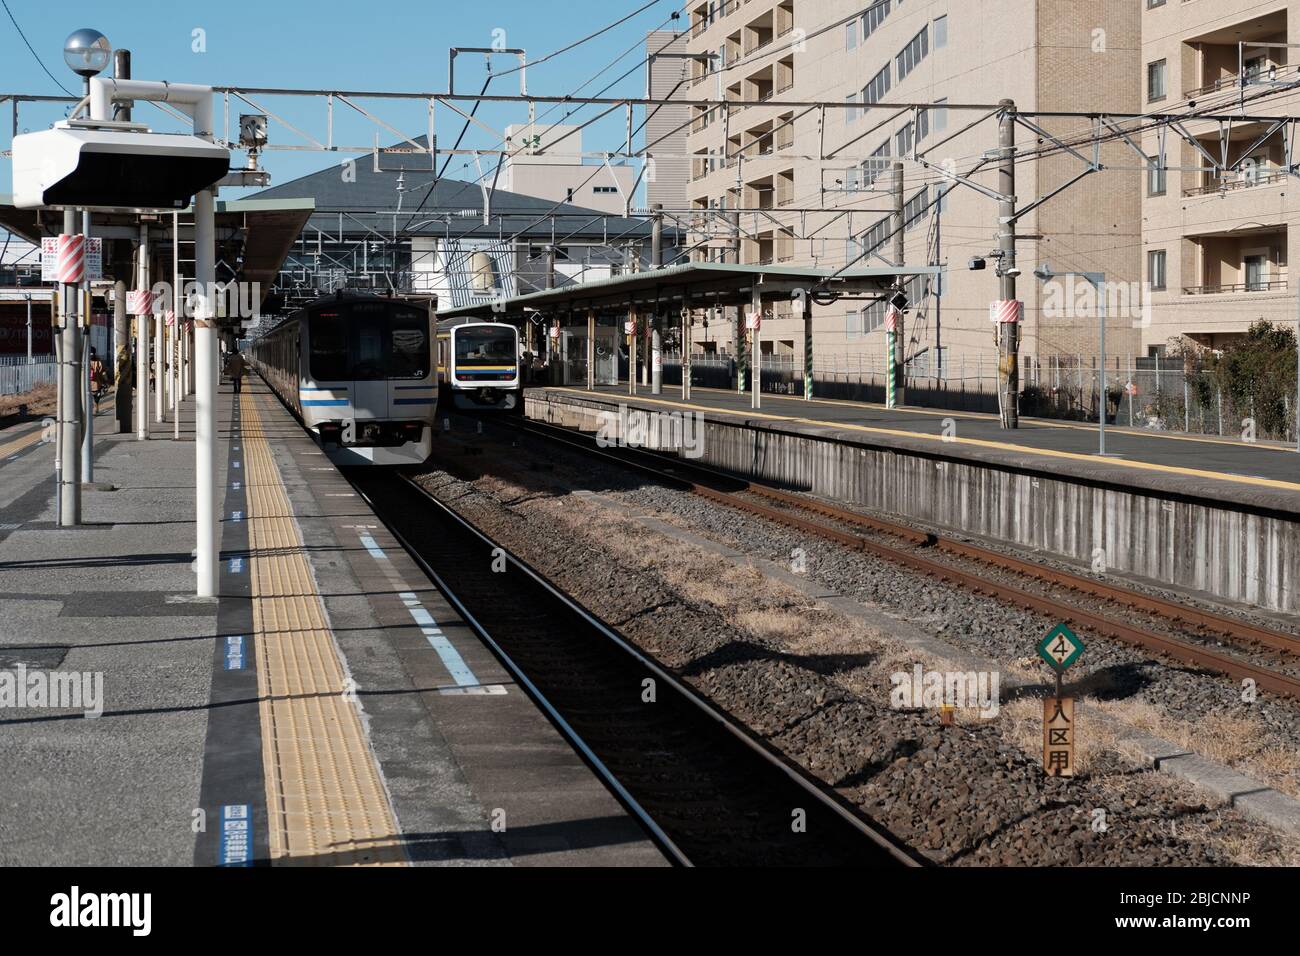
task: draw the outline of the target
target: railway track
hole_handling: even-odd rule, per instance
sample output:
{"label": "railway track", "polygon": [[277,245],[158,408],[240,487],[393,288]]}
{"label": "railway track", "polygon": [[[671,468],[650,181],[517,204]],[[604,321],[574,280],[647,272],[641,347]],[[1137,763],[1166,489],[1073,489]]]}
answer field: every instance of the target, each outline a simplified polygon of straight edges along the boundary
{"label": "railway track", "polygon": [[[1059,569],[1040,565],[959,540],[857,512],[643,449],[597,447],[592,437],[536,421],[510,421],[509,426],[596,455],[730,507],[839,543],[947,582],[1069,623],[1094,634],[1109,637],[1222,675],[1253,680],[1259,689],[1300,699],[1300,678],[1165,631],[1196,630],[1214,641],[1270,650],[1289,657],[1300,654],[1300,637]],[[1111,612],[1090,608],[1021,585],[1016,578],[1111,606]],[[1116,610],[1162,623],[1158,631],[1115,616]],[[937,553],[947,560],[937,560],[921,551]]]}
{"label": "railway track", "polygon": [[[519,560],[507,554],[509,573],[492,573],[495,542],[407,477],[367,470],[350,474],[353,485],[508,669],[673,861],[681,865],[829,865],[894,867],[925,865],[925,860],[862,817],[831,790],[751,734]],[[654,681],[655,701],[644,702],[645,680]],[[803,828],[792,825],[802,810]]]}

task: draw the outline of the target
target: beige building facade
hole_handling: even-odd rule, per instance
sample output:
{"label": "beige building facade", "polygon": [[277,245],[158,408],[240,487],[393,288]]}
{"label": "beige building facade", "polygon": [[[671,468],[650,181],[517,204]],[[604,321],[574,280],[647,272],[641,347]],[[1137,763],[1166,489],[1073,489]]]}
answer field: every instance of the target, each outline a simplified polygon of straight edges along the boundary
{"label": "beige building facade", "polygon": [[[1287,168],[1299,160],[1288,143],[1295,130],[1256,119],[1232,123],[1190,122],[1185,125],[1196,144],[1168,134],[1164,140],[1165,174],[1151,174],[1143,189],[1142,228],[1144,276],[1153,289],[1152,325],[1144,330],[1143,347],[1150,352],[1179,337],[1217,348],[1261,319],[1292,326],[1296,320],[1297,281],[1291,269],[1291,233],[1300,210],[1300,183]],[[1300,81],[1300,28],[1300,0],[1162,0],[1143,0],[1143,110],[1212,110],[1217,113],[1283,118],[1296,115],[1300,97],[1281,86]],[[1161,155],[1161,138],[1152,132],[1143,139],[1143,148],[1152,158]]]}
{"label": "beige building facade", "polygon": [[537,123],[508,125],[505,130],[512,149],[518,150],[506,159],[497,184],[498,188],[524,195],[570,204],[617,216],[626,215],[637,175],[633,167],[624,163],[601,162],[600,158],[583,156],[582,130],[572,125]]}
{"label": "beige building facade", "polygon": [[[942,282],[913,285],[906,337],[911,375],[957,374],[958,367],[995,369],[996,345],[988,307],[1000,294],[992,258],[984,271],[969,271],[968,260],[994,251],[1000,226],[996,199],[944,176],[942,170],[965,175],[998,147],[998,119],[991,108],[1008,98],[1022,112],[1138,111],[1141,99],[1143,0],[879,0],[730,0],[691,3],[688,48],[696,57],[690,100],[761,101],[759,106],[696,109],[686,145],[693,158],[686,198],[693,224],[694,258],[737,261],[751,263],[881,266],[891,255],[892,163],[902,162],[906,264],[939,265],[946,269]],[[1139,157],[1123,143],[1107,143],[1098,154],[1103,167],[1020,219],[1019,260],[1018,296],[1026,305],[1021,354],[1029,364],[1072,355],[1087,363],[1097,350],[1097,317],[1049,295],[1032,273],[1044,261],[1057,270],[1104,272],[1113,282],[1140,283],[1143,271],[1141,214],[1145,170]],[[813,310],[817,362],[884,355],[884,304],[840,301]],[[1017,128],[1017,197],[1022,208],[1079,175],[1087,163],[1068,153],[1032,158],[1047,142],[1027,128]],[[792,309],[779,308],[763,325],[764,351],[803,353],[803,328]],[[1108,326],[1111,354],[1139,352],[1143,333],[1140,318]],[[1052,134],[1087,133],[1087,119],[1035,120]],[[969,177],[990,190],[999,185],[993,160]],[[785,104],[829,100],[838,108],[805,108]],[[729,336],[715,326],[710,337],[725,352]],[[935,104],[931,110],[891,108],[889,104]]]}

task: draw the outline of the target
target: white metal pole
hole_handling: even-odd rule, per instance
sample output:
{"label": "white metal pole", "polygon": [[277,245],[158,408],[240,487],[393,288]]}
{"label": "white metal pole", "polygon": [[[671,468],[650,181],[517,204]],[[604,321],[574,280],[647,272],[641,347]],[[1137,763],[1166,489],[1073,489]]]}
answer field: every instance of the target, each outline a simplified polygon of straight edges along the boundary
{"label": "white metal pole", "polygon": [[165,356],[164,331],[165,326],[164,315],[160,312],[155,312],[153,336],[154,336],[154,407],[155,421],[160,423],[165,421],[164,399],[163,395],[165,364]]}
{"label": "white metal pole", "polygon": [[[84,411],[82,436],[80,480],[87,484],[93,482],[93,449],[95,406],[91,376],[90,354],[92,349],[93,331],[93,316],[91,310],[90,279],[88,266],[83,276],[83,299],[85,335],[83,350],[82,390]],[[91,215],[87,210],[82,212],[82,232],[87,248],[87,263],[89,260],[89,250]]]}
{"label": "white metal pole", "polygon": [[[147,440],[148,436],[149,346],[151,335],[149,314],[140,314],[135,317],[136,328],[135,347],[136,375],[135,418],[137,440]],[[149,290],[149,261],[148,226],[142,223],[139,228],[136,290]]]}
{"label": "white metal pole", "polygon": [[217,594],[218,572],[218,530],[216,492],[216,461],[218,374],[218,339],[210,293],[215,277],[215,190],[205,188],[195,196],[195,278],[198,288],[198,305],[195,318],[196,384],[196,460],[197,596],[212,597]]}
{"label": "white metal pole", "polygon": [[173,236],[172,250],[173,254],[172,311],[173,318],[171,326],[168,331],[170,339],[168,352],[170,372],[168,381],[171,394],[170,399],[173,422],[173,436],[176,441],[180,439],[179,412],[182,370],[180,345],[183,330],[180,303],[180,293],[181,279],[179,269],[179,213],[173,212],[172,232]]}

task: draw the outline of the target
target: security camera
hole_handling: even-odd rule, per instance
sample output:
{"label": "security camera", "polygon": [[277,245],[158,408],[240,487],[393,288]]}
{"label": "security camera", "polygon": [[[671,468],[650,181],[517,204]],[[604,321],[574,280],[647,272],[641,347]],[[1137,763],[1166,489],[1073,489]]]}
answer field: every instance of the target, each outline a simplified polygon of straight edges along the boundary
{"label": "security camera", "polygon": [[986,260],[982,257],[975,256],[970,259],[968,265],[968,269],[971,271],[980,271],[986,269]]}

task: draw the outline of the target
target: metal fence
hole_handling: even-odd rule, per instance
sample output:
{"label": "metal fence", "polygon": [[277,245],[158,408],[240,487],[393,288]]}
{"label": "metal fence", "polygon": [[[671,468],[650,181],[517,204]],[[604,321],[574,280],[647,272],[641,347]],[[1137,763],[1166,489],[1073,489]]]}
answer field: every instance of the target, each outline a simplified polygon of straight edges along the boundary
{"label": "metal fence", "polygon": [[53,383],[57,380],[58,366],[52,355],[35,355],[30,362],[24,354],[20,356],[0,356],[0,395],[12,395],[25,393],[42,384]]}
{"label": "metal fence", "polygon": [[[1168,357],[1112,357],[1107,363],[1105,404],[1107,423],[1129,427],[1293,442],[1296,437],[1295,381],[1284,382],[1266,399],[1256,395],[1231,394],[1201,369],[1188,369]],[[1096,423],[1101,402],[1101,373],[1093,359],[1076,356],[1053,356],[1044,361],[1028,356],[1022,359],[1020,409],[1022,415]],[[998,367],[996,355],[946,356],[942,369],[913,360],[906,381],[906,404],[917,407],[996,413],[998,409]],[[815,358],[813,389],[815,397],[879,403],[885,399],[886,360],[884,355],[845,353]],[[802,396],[804,372],[800,355],[766,355],[761,359],[763,392]],[[735,361],[730,355],[692,355],[692,385],[727,389],[735,386]],[[679,354],[664,354],[662,379],[666,385],[681,385],[681,362]]]}

